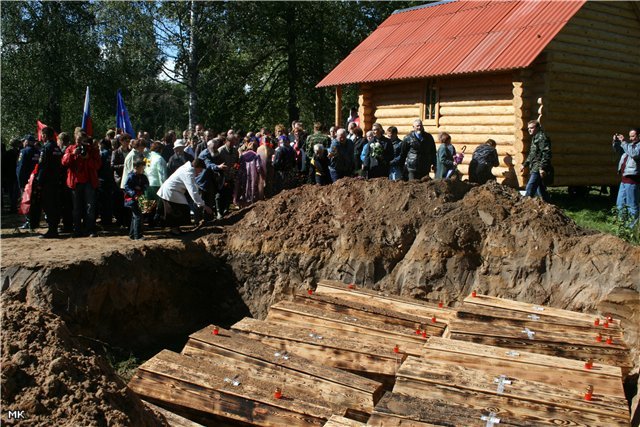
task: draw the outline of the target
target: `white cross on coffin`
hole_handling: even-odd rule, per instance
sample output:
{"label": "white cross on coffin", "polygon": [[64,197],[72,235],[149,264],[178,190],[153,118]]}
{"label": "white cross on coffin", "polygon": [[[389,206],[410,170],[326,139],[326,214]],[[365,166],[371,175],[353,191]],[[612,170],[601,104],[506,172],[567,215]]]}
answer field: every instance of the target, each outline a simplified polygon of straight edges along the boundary
{"label": "white cross on coffin", "polygon": [[533,340],[535,335],[535,332],[530,330],[528,329],[530,328],[526,328],[521,332],[527,334],[528,338],[528,339]]}
{"label": "white cross on coffin", "polygon": [[501,395],[504,391],[504,386],[507,385],[511,385],[512,383],[511,381],[507,379],[506,375],[500,375],[500,377],[496,378],[494,378],[494,383],[498,384],[497,389],[497,393]]}
{"label": "white cross on coffin", "polygon": [[492,412],[487,416],[484,415],[480,417],[482,421],[486,421],[486,427],[492,427],[496,424],[500,424],[500,419],[496,417],[496,413]]}

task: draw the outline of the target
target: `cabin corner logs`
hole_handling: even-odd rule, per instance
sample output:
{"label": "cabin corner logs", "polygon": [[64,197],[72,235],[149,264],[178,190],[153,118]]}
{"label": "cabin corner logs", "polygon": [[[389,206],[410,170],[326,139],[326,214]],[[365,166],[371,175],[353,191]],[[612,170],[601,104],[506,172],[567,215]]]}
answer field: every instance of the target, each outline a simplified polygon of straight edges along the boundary
{"label": "cabin corner logs", "polygon": [[[441,132],[448,132],[457,150],[467,146],[464,162],[458,169],[467,176],[472,151],[489,138],[496,140],[500,165],[492,169],[499,182],[515,187],[524,185],[527,177],[520,173],[520,167],[527,156],[530,139],[526,129],[527,122],[540,117],[544,128],[552,140],[553,163],[555,170],[554,186],[617,185],[616,159],[611,147],[611,137],[614,132],[626,133],[630,127],[638,126],[637,110],[632,107],[640,95],[640,77],[633,53],[640,44],[640,19],[631,2],[599,2],[589,1],[575,14],[529,67],[521,70],[459,76],[439,76],[429,79],[361,83],[359,90],[359,113],[363,130],[368,131],[376,121],[384,127],[397,126],[400,138],[411,131],[414,118],[421,118],[426,129],[436,137]],[[436,85],[438,100],[435,119],[425,118],[426,93],[428,85]]]}

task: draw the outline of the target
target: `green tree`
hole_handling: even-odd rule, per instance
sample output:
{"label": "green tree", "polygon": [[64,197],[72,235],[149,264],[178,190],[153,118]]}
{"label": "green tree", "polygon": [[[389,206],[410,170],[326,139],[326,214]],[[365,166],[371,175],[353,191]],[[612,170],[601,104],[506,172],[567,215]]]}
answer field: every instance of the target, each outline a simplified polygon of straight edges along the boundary
{"label": "green tree", "polygon": [[[2,48],[1,52],[2,76],[2,109],[3,135],[7,136],[35,130],[35,119],[40,119],[56,129],[78,125],[82,114],[82,99],[86,82],[95,69],[99,50],[93,31],[94,22],[89,3],[32,1],[28,2],[5,2],[2,6]],[[70,104],[75,104],[77,114],[72,118]]]}

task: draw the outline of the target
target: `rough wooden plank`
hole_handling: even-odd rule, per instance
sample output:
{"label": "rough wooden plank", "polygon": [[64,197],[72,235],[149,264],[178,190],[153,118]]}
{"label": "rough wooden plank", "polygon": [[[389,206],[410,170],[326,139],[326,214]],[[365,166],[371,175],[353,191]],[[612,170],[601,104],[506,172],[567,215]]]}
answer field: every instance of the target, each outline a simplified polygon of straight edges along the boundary
{"label": "rough wooden plank", "polygon": [[467,304],[465,303],[457,310],[457,319],[469,319],[477,321],[482,321],[496,326],[505,325],[514,325],[531,328],[533,327],[555,332],[563,332],[567,331],[587,333],[593,336],[599,332],[603,334],[611,335],[619,341],[624,336],[619,324],[611,324],[606,329],[604,319],[600,322],[599,326],[595,326],[592,318],[592,322],[586,322],[582,320],[564,319],[559,320],[557,316],[551,316],[547,315],[542,312],[538,314],[528,313],[504,308],[487,306],[478,304]]}
{"label": "rough wooden plank", "polygon": [[325,366],[329,366],[361,373],[371,373],[381,375],[394,376],[404,357],[389,351],[382,351],[380,347],[354,339],[347,338],[338,333],[332,334],[323,333],[322,339],[318,339],[310,330],[281,324],[275,324],[251,318],[246,318],[233,325],[232,329],[246,334],[250,337],[278,349],[296,354]]}
{"label": "rough wooden plank", "polygon": [[164,417],[170,427],[204,427],[203,425],[190,420],[182,416],[147,401],[143,400],[143,404]]}
{"label": "rough wooden plank", "polygon": [[[626,400],[601,394],[598,389],[594,389],[593,401],[588,401],[583,400],[587,382],[581,390],[569,389],[524,379],[520,376],[510,376],[506,377],[510,383],[504,386],[504,391],[498,391],[496,381],[499,377],[488,374],[479,369],[472,369],[447,362],[436,360],[426,360],[410,357],[404,363],[397,374],[398,382],[402,377],[403,389],[416,386],[418,390],[428,389],[430,385],[436,384],[484,393],[497,396],[506,397],[554,406],[616,417],[626,420],[629,416]],[[393,391],[401,391],[396,387]]]}
{"label": "rough wooden plank", "polygon": [[412,329],[417,325],[421,325],[425,327],[430,335],[440,335],[448,323],[445,319],[438,319],[437,314],[434,312],[430,317],[417,316],[387,308],[383,308],[361,302],[352,301],[341,298],[328,295],[316,294],[310,295],[296,296],[293,301],[295,302],[346,315],[370,319],[388,324],[401,326]]}
{"label": "rough wooden plank", "polygon": [[363,427],[367,424],[352,419],[337,415],[332,415],[330,419],[325,423],[324,427]]}
{"label": "rough wooden plank", "polygon": [[525,328],[535,333],[529,341],[535,342],[540,341],[563,343],[568,343],[596,348],[609,349],[615,349],[625,351],[629,349],[622,340],[613,340],[613,344],[606,344],[605,340],[608,334],[602,334],[603,338],[601,342],[596,341],[597,332],[585,331],[587,332],[566,330],[564,332],[547,330],[544,324],[538,324],[537,327],[525,327],[507,324],[503,325],[495,326],[490,323],[480,321],[456,319],[451,322],[450,327],[451,333],[459,333],[472,334],[496,337],[517,338],[515,339],[528,338]]}
{"label": "rough wooden plank", "polygon": [[308,360],[301,358],[291,358],[287,360],[275,357],[273,349],[264,347],[261,343],[248,339],[245,335],[220,328],[218,336],[211,333],[212,325],[190,335],[190,339],[205,344],[212,349],[216,348],[231,351],[235,354],[246,356],[269,365],[275,365],[327,380],[337,384],[344,385],[369,393],[377,392],[379,387],[378,383],[336,369],[320,366],[316,364],[310,364]]}
{"label": "rough wooden plank", "polygon": [[619,367],[607,365],[596,365],[590,370],[584,370],[584,361],[564,358],[536,353],[519,351],[514,355],[510,349],[486,345],[465,341],[454,340],[438,337],[432,337],[427,340],[424,350],[438,350],[443,352],[475,355],[489,359],[499,359],[521,363],[526,365],[525,369],[529,369],[531,365],[537,365],[543,367],[548,367],[554,369],[564,369],[574,371],[582,375],[594,375],[611,377],[616,380],[622,380],[622,372]]}
{"label": "rough wooden plank", "polygon": [[306,401],[297,396],[287,396],[285,390],[283,399],[275,399],[273,395],[273,383],[259,378],[243,378],[243,382],[236,388],[224,379],[233,375],[233,371],[211,368],[206,361],[195,359],[164,350],[153,358],[141,365],[129,384],[130,388],[142,397],[160,401],[251,424],[266,426],[295,425],[301,426],[312,425],[322,425],[337,409],[333,409],[321,398],[315,395],[313,401]]}
{"label": "rough wooden plank", "polygon": [[[601,394],[621,399],[625,398],[620,368],[597,364],[590,370],[584,368],[584,362],[575,360],[505,349],[460,341],[446,340],[434,337],[435,340],[467,344],[472,348],[466,350],[464,346],[450,345],[439,346],[437,342],[427,344],[423,356],[423,360],[438,360],[465,367],[482,370],[483,372],[497,376],[502,375],[513,376],[582,392],[589,383]],[[605,374],[614,371],[617,375]]]}
{"label": "rough wooden plank", "polygon": [[[594,320],[598,316],[594,314],[590,314],[582,313],[546,306],[521,302],[495,297],[485,295],[477,294],[476,297],[468,296],[464,299],[464,304],[475,304],[500,308],[532,314],[550,316],[558,318],[558,323],[565,319],[571,321],[585,322],[585,324],[593,324]],[[619,327],[619,319],[615,319],[610,328]]]}
{"label": "rough wooden plank", "polygon": [[583,360],[589,357],[593,359],[595,363],[599,363],[617,366],[624,369],[632,367],[627,351],[610,348],[598,348],[573,344],[565,344],[554,342],[544,342],[539,340],[535,342],[527,339],[520,339],[504,337],[495,337],[471,334],[459,333],[455,332],[450,335],[450,339],[468,341],[488,345],[549,355],[559,357]]}
{"label": "rough wooden plank", "polygon": [[364,341],[392,343],[388,348],[392,350],[395,344],[399,345],[402,351],[411,354],[419,354],[425,340],[422,336],[416,334],[414,328],[404,328],[399,326],[385,324],[380,322],[356,318],[296,304],[288,301],[282,301],[272,306],[267,317],[268,321],[286,324],[294,323],[302,327],[315,329],[326,328],[343,332]]}
{"label": "rough wooden plank", "polygon": [[446,320],[455,317],[455,310],[447,307],[439,308],[437,303],[434,303],[418,300],[414,298],[392,295],[386,292],[375,291],[360,287],[355,284],[353,289],[341,282],[329,280],[320,280],[316,289],[315,293],[319,295],[329,295],[352,301],[364,303],[386,309],[403,312],[426,318],[430,318],[435,313],[437,317]]}
{"label": "rough wooden plank", "polygon": [[182,354],[205,358],[211,365],[233,371],[237,374],[266,377],[276,382],[285,383],[288,390],[298,395],[307,393],[323,395],[325,400],[336,405],[345,405],[358,411],[369,413],[382,393],[382,384],[356,375],[317,364],[296,354],[289,354],[284,357],[277,349],[266,347],[260,342],[235,333],[222,330],[220,334],[214,336],[205,330],[192,334]]}
{"label": "rough wooden plank", "polygon": [[[618,426],[628,426],[628,420],[624,420],[618,417],[565,408],[554,405],[539,403],[503,396],[492,395],[476,391],[449,386],[413,382],[407,385],[404,378],[398,378],[394,390],[394,394],[398,393],[416,397],[428,396],[432,399],[438,400],[447,405],[458,407],[474,412],[478,415],[476,419],[480,418],[480,414],[487,415],[487,407],[501,420],[500,425],[526,425],[553,425]],[[379,402],[374,412],[378,412]],[[454,424],[458,425],[474,425],[472,424]]]}
{"label": "rough wooden plank", "polygon": [[485,406],[457,405],[445,400],[424,393],[422,397],[393,393],[386,393],[376,407],[367,425],[380,427],[395,426],[409,427],[444,426],[486,426],[486,421],[482,422],[482,417],[490,414],[489,410],[497,412],[500,422],[499,426],[505,425],[510,426],[531,426],[530,422],[520,420],[507,410]]}

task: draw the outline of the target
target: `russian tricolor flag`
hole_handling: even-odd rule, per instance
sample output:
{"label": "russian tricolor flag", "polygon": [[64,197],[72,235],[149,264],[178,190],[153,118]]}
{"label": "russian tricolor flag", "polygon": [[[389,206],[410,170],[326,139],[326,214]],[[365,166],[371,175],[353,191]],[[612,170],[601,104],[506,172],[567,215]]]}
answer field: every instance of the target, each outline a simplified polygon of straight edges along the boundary
{"label": "russian tricolor flag", "polygon": [[93,131],[92,125],[92,121],[90,109],[90,93],[89,86],[87,86],[85,98],[83,115],[82,122],[82,128],[86,133],[90,137],[92,137]]}

